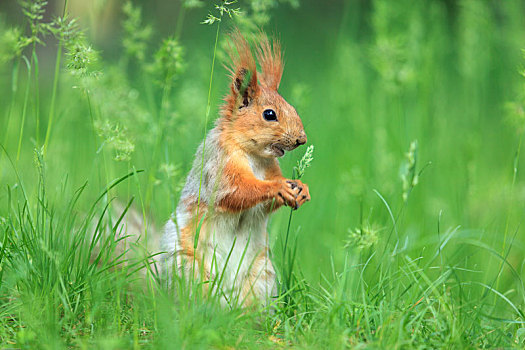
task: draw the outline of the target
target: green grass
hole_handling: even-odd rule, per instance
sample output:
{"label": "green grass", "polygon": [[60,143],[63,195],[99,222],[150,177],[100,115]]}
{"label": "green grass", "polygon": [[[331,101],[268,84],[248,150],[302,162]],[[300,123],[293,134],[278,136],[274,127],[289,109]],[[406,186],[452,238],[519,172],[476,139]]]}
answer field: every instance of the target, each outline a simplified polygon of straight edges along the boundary
{"label": "green grass", "polygon": [[[525,127],[525,78],[521,76],[525,33],[525,2],[514,0],[497,3],[478,1],[384,1],[299,2],[264,1],[267,7],[257,7],[258,2],[244,1],[225,7],[244,10],[241,16],[221,14],[211,5],[182,7],[180,2],[114,6],[104,1],[87,6],[71,0],[46,6],[37,0],[25,16],[15,0],[0,3],[0,325],[0,343],[7,348],[273,348],[277,346],[305,348],[523,348],[525,344],[525,233],[522,220],[525,208],[522,137]],[[204,132],[211,127],[229,83],[223,63],[225,34],[234,22],[246,33],[260,26],[278,33],[285,48],[286,66],[280,92],[301,114],[310,143],[315,145],[314,159],[302,178],[309,186],[313,200],[292,214],[284,208],[272,217],[269,228],[281,289],[273,310],[226,309],[181,283],[169,289],[136,271],[146,264],[147,256],[133,258],[119,250],[125,240],[130,251],[139,253],[174,210],[182,184]],[[139,242],[115,228],[119,218],[109,215],[115,201],[132,204],[147,220],[148,228]],[[290,153],[280,162],[285,174],[290,177],[305,148]],[[201,26],[208,13],[223,20]]]}

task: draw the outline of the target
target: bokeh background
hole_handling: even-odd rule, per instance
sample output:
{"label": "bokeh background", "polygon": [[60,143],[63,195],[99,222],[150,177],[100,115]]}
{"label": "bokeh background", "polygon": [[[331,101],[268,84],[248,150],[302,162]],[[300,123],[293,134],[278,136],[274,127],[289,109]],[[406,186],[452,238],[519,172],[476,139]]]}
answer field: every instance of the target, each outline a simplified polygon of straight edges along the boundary
{"label": "bokeh background", "polygon": [[[518,1],[494,2],[464,1],[398,2],[340,1],[270,4],[267,18],[252,21],[280,37],[285,50],[286,68],[281,87],[282,95],[296,106],[304,122],[310,144],[315,145],[315,160],[304,179],[312,188],[313,201],[294,214],[294,222],[300,230],[300,249],[309,277],[314,278],[329,267],[331,257],[341,256],[348,230],[361,225],[361,220],[388,227],[388,212],[373,189],[378,190],[394,209],[402,206],[403,183],[400,175],[410,143],[418,140],[418,171],[430,163],[423,172],[402,216],[402,239],[413,245],[425,237],[435,237],[440,213],[442,228],[461,226],[478,232],[477,237],[492,246],[501,248],[507,216],[511,212],[511,231],[517,230],[525,192],[519,175],[512,188],[513,168],[522,126],[511,123],[524,112],[510,103],[519,101],[523,84],[519,72],[525,35],[523,3]],[[176,203],[176,188],[190,167],[195,149],[202,140],[215,29],[201,23],[212,6],[204,2],[201,7],[185,9],[180,20],[181,3],[160,1],[137,3],[142,9],[143,21],[138,29],[152,28],[144,43],[144,60],[151,60],[164,39],[172,37],[179,27],[183,69],[174,79],[166,107],[165,129],[159,159],[151,159],[152,144],[159,131],[157,111],[148,103],[159,105],[161,87],[155,86],[147,92],[141,82],[140,62],[128,56],[123,44],[125,15],[120,1],[69,1],[68,10],[85,32],[90,46],[99,53],[100,86],[108,90],[96,91],[97,117],[124,131],[135,149],[126,161],[115,162],[109,145],[106,166],[98,164],[102,139],[94,140],[88,107],[71,81],[59,82],[57,120],[51,136],[48,156],[50,179],[58,185],[66,175],[75,187],[87,180],[95,180],[94,187],[103,185],[108,171],[110,181],[132,166],[147,171],[141,176],[142,188],[148,193],[146,205],[159,225],[170,215]],[[42,118],[40,136],[44,137],[56,56],[56,40],[47,36],[45,46],[38,45],[40,98],[39,107],[30,102],[18,166],[29,185],[37,176],[31,168],[35,143],[35,116],[37,107]],[[9,139],[5,149],[16,157],[23,94],[11,95],[11,62],[2,65],[2,137]],[[214,77],[210,126],[216,117],[221,98],[228,90],[226,71],[219,62]],[[3,26],[24,26],[23,14],[17,1],[4,1],[0,4]],[[50,21],[63,10],[63,1],[49,1],[43,21]],[[302,150],[298,150],[281,161],[283,170],[289,175]],[[278,236],[284,214],[272,220],[271,233]],[[2,166],[2,182],[9,183],[12,173],[4,159]],[[226,18],[221,29],[222,38],[234,24]],[[521,257],[522,234],[517,235],[515,255]],[[239,7],[253,14],[250,4],[240,2]],[[8,122],[9,104],[14,98],[16,102]]]}
{"label": "bokeh background", "polygon": [[[300,249],[308,276],[315,278],[330,268],[330,258],[342,256],[348,229],[360,226],[363,219],[384,228],[390,225],[388,212],[373,189],[377,190],[396,211],[402,206],[403,183],[400,176],[411,141],[418,141],[418,171],[426,167],[401,217],[402,240],[414,245],[426,237],[435,237],[440,213],[442,229],[458,226],[477,231],[476,236],[491,246],[501,248],[507,217],[510,210],[512,232],[518,227],[525,192],[519,176],[512,188],[513,166],[522,127],[511,122],[523,117],[521,108],[510,104],[519,100],[523,84],[519,72],[525,35],[523,3],[518,1],[494,2],[466,1],[395,2],[343,1],[304,1],[300,3],[269,3],[262,19],[248,2],[237,5],[253,17],[246,19],[281,38],[285,51],[286,67],[280,93],[299,110],[311,143],[315,146],[315,160],[304,179],[312,188],[313,200],[293,216],[300,233]],[[94,141],[88,107],[71,81],[59,82],[56,124],[50,137],[48,160],[49,178],[58,185],[66,175],[74,187],[90,179],[94,188],[124,173],[130,166],[147,171],[141,177],[147,208],[160,226],[176,205],[177,187],[190,167],[194,151],[202,140],[215,29],[201,23],[213,6],[203,2],[200,7],[181,9],[181,3],[160,1],[138,3],[144,18],[137,29],[151,28],[144,41],[144,65],[123,46],[125,16],[121,1],[68,1],[68,10],[86,33],[88,44],[98,52],[101,91],[94,91],[96,118],[126,132],[124,138],[135,146],[127,161],[117,162],[105,139],[116,135],[105,135]],[[37,173],[31,169],[35,142],[35,114],[38,107],[41,117],[40,135],[43,139],[52,88],[57,42],[48,35],[44,46],[38,45],[40,105],[29,104],[18,168],[30,185]],[[159,126],[158,112],[162,88],[150,80],[150,92],[143,86],[142,75],[150,74],[144,66],[153,58],[163,40],[174,36],[176,31],[183,54],[167,100],[165,126]],[[16,157],[23,93],[11,96],[11,62],[2,65],[2,136],[7,139],[6,150]],[[228,90],[226,71],[218,61],[212,89],[211,127],[222,97]],[[18,2],[4,0],[0,5],[3,25],[24,28],[24,17]],[[63,12],[63,1],[49,1],[43,21],[50,21]],[[282,168],[289,177],[301,149],[282,160]],[[271,233],[276,237],[282,228],[284,213],[272,220]],[[164,128],[158,160],[150,157],[159,133]],[[1,182],[8,183],[12,174],[4,159]],[[234,24],[226,17],[221,30],[221,41]],[[109,149],[105,165],[100,162],[100,145]],[[7,115],[11,99],[17,99],[8,125]],[[514,243],[522,243],[522,233]],[[513,252],[521,258],[521,249]]]}
{"label": "bokeh background", "polygon": [[[525,1],[499,1],[451,0],[349,1],[260,1],[241,1],[228,7],[241,9],[242,15],[222,18],[211,96],[211,109],[207,129],[212,128],[223,95],[229,91],[224,52],[227,31],[237,25],[247,36],[261,28],[280,38],[285,51],[285,69],[280,92],[300,112],[310,144],[315,146],[314,159],[302,180],[310,185],[312,200],[293,214],[291,231],[297,245],[297,266],[311,285],[333,280],[339,271],[352,268],[348,256],[359,266],[369,259],[372,267],[390,262],[381,252],[427,262],[443,249],[447,266],[458,266],[457,273],[467,280],[491,284],[523,308],[523,289],[525,234],[521,224],[525,207],[524,157],[520,147],[525,124],[523,53],[525,46]],[[16,195],[15,166],[30,195],[37,193],[38,173],[33,152],[44,144],[51,113],[54,117],[44,155],[49,200],[59,206],[61,195],[89,183],[79,203],[80,208],[87,208],[110,181],[138,168],[145,171],[115,188],[111,194],[125,201],[135,195],[135,205],[144,208],[158,229],[177,205],[178,194],[203,135],[217,23],[201,24],[209,14],[219,15],[210,1],[134,1],[99,0],[93,1],[68,0],[67,11],[86,35],[79,42],[84,50],[92,49],[84,56],[65,51],[61,58],[54,114],[51,110],[58,39],[47,33],[36,46],[39,68],[37,85],[32,78],[23,122],[27,70],[21,55],[31,59],[31,44],[15,55],[9,52],[9,28],[17,27],[28,36],[30,31],[19,4],[13,0],[0,1],[0,27],[2,62],[0,66],[0,141],[13,162],[12,166],[5,154],[0,159],[0,216],[7,217],[8,185]],[[270,219],[269,234],[276,243],[286,231],[290,211],[282,209]],[[281,167],[288,176],[305,150],[304,146],[282,158]],[[62,14],[64,2],[51,0],[45,9],[42,21],[49,22]],[[81,56],[86,57],[85,68],[71,64]],[[376,279],[373,268],[366,272],[370,281]],[[18,156],[20,129],[24,129]],[[504,315],[506,308],[492,309]],[[274,250],[278,261],[279,243]]]}

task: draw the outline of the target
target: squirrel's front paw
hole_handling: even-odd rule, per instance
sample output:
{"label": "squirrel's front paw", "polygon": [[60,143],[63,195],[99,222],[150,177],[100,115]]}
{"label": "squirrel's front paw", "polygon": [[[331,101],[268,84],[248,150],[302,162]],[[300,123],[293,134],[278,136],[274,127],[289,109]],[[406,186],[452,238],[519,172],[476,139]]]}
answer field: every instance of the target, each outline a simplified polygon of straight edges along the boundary
{"label": "squirrel's front paw", "polygon": [[296,202],[296,207],[295,205],[294,209],[297,209],[306,202],[311,200],[311,198],[309,192],[309,186],[303,183],[299,180],[287,180],[287,182],[291,184],[292,188],[294,188],[295,189],[297,194],[295,198]]}
{"label": "squirrel's front paw", "polygon": [[305,202],[310,200],[309,190],[307,185],[303,184],[300,180],[283,180],[280,184],[280,186],[277,192],[276,201],[281,205],[285,204],[285,205],[289,206],[295,210],[299,208]]}

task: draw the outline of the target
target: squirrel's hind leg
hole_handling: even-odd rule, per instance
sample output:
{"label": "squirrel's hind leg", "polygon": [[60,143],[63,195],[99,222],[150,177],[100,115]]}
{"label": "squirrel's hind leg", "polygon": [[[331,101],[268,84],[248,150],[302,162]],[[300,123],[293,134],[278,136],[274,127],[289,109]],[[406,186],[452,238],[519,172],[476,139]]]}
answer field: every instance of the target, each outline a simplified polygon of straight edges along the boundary
{"label": "squirrel's hind leg", "polygon": [[172,219],[165,226],[162,248],[164,252],[162,260],[162,280],[167,282],[167,288],[176,288],[179,294],[188,294],[188,296],[196,292],[196,288],[202,289],[197,292],[205,296],[209,295],[209,283],[201,283],[204,281],[209,281],[211,277],[210,269],[204,262],[204,257],[196,253],[193,247],[193,236],[194,230],[193,225],[188,225],[183,228],[179,228]]}
{"label": "squirrel's hind leg", "polygon": [[268,248],[265,248],[254,260],[251,270],[247,276],[241,292],[242,297],[242,301],[245,306],[252,305],[269,306],[272,298],[276,296],[277,294],[276,274],[272,263],[269,258]]}

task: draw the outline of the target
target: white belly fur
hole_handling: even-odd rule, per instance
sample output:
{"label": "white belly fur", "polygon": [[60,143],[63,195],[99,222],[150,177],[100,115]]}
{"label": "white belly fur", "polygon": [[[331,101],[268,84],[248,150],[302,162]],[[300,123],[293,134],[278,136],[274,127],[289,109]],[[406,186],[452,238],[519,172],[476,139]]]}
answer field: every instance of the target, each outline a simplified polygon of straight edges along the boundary
{"label": "white belly fur", "polygon": [[[227,305],[245,303],[242,299],[242,290],[247,288],[254,297],[264,304],[276,293],[275,274],[272,264],[268,257],[269,245],[266,229],[268,217],[260,204],[241,213],[220,213],[216,214],[206,222],[207,232],[201,232],[204,238],[199,243],[196,249],[196,254],[204,264],[207,271],[211,271],[210,280],[222,281],[219,287],[222,302]],[[178,230],[174,222],[170,220],[165,226],[164,247],[170,257],[165,262],[168,268],[168,276],[170,276],[169,267],[173,265],[173,256],[180,252],[180,244]],[[185,227],[191,219],[186,213],[177,212],[177,222],[180,227]],[[255,259],[262,254],[265,254],[265,258],[255,263]],[[177,265],[182,267],[182,260],[178,256]]]}
{"label": "white belly fur", "polygon": [[[266,304],[270,297],[276,295],[275,273],[268,255],[269,249],[268,235],[266,230],[269,215],[264,209],[264,202],[239,213],[215,213],[206,219],[206,232],[200,232],[201,238],[196,250],[196,254],[204,264],[206,271],[211,271],[210,280],[221,281],[220,290],[222,302],[226,304],[242,304],[245,300],[241,300],[242,290],[246,290],[262,304]],[[170,272],[170,266],[173,266],[173,258],[181,249],[178,228],[186,227],[192,219],[191,215],[183,210],[177,210],[176,217],[177,226],[171,219],[166,225],[163,242],[163,250],[168,253],[165,265],[169,280]],[[257,179],[264,179],[264,170],[263,165],[252,159],[248,159]],[[265,259],[254,260],[261,254],[265,254]],[[182,266],[180,255],[177,259],[177,265]]]}

